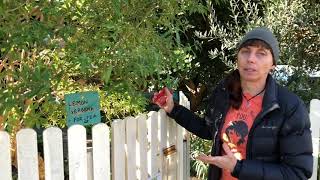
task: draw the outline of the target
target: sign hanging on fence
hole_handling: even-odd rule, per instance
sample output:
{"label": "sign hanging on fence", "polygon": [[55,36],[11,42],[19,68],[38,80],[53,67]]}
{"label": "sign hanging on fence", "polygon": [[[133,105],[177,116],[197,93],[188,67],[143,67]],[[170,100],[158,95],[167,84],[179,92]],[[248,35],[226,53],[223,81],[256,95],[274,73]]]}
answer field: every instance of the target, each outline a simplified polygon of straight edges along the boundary
{"label": "sign hanging on fence", "polygon": [[99,96],[97,92],[93,91],[88,91],[90,92],[84,92],[68,94],[65,95],[66,108],[67,116],[67,126],[69,127],[74,124],[88,125],[92,124],[96,124],[100,122],[101,122],[100,108],[99,103]]}

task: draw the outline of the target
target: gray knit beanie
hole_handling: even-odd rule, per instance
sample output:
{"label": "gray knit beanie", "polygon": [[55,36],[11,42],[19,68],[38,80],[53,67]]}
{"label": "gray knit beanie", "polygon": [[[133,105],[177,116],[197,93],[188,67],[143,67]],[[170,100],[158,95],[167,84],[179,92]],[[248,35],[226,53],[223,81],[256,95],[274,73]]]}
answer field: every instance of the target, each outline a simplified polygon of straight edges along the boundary
{"label": "gray knit beanie", "polygon": [[242,39],[238,45],[237,47],[238,51],[242,44],[249,40],[256,39],[261,40],[268,44],[271,47],[272,51],[274,64],[276,65],[279,58],[279,47],[278,42],[276,38],[270,30],[264,27],[257,27],[259,28],[255,28],[248,32]]}

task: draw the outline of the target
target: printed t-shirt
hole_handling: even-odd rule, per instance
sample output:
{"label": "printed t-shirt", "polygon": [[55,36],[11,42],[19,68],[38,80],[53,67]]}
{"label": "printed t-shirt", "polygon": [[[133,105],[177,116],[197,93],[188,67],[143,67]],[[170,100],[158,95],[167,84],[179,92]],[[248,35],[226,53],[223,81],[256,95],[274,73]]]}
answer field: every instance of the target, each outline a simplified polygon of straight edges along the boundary
{"label": "printed t-shirt", "polygon": [[[230,149],[238,160],[246,159],[246,149],[248,134],[256,117],[261,110],[262,106],[262,102],[263,96],[258,96],[254,97],[247,93],[243,94],[246,98],[243,97],[242,104],[238,110],[231,107],[228,111],[225,120],[222,130],[220,135],[221,135],[222,142],[227,143]],[[237,180],[237,178],[232,177],[230,171],[222,169],[222,175],[221,180]],[[222,151],[222,155],[226,155],[223,149]],[[249,101],[245,100],[249,98]]]}

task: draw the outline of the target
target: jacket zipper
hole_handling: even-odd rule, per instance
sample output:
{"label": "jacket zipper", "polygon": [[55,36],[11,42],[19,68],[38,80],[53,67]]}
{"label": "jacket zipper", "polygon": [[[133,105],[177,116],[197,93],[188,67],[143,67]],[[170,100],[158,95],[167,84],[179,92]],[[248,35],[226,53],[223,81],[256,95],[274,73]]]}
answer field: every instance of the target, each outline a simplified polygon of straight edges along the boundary
{"label": "jacket zipper", "polygon": [[226,117],[224,116],[222,116],[219,120],[219,124],[220,122],[219,126],[217,122],[216,124],[215,122],[216,130],[214,137],[214,140],[213,138],[214,142],[214,152],[218,153],[220,153],[215,150],[220,146],[217,146],[217,144],[215,144],[220,142],[218,136],[219,132],[220,133],[224,123],[222,121],[224,120],[222,119]]}
{"label": "jacket zipper", "polygon": [[[213,139],[214,149],[215,147],[214,152],[215,152],[217,153],[213,155],[215,155],[219,154],[220,148],[216,143],[220,143],[219,139],[218,134],[220,134],[221,131],[224,123],[224,120],[228,111],[230,107],[229,103],[228,102],[224,108],[224,111],[221,115],[218,122],[217,120],[215,123],[216,131]],[[219,151],[215,151],[218,149]],[[225,90],[224,88],[223,90]],[[229,97],[228,98],[229,100]]]}
{"label": "jacket zipper", "polygon": [[261,112],[254,121],[255,122],[251,128],[249,132],[248,137],[246,149],[247,154],[246,155],[246,159],[252,159],[252,154],[250,150],[251,150],[252,134],[254,130],[257,126],[258,125],[258,121],[261,119],[267,114],[280,107],[278,104],[279,103],[275,103],[269,108],[268,109],[268,110]]}

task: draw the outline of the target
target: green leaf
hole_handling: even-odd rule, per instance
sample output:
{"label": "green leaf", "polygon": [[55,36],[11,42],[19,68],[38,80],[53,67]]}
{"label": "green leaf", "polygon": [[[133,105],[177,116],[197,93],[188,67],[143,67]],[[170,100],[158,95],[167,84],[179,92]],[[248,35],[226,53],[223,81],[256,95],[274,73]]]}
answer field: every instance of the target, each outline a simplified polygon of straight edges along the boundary
{"label": "green leaf", "polygon": [[116,19],[118,19],[121,15],[121,1],[119,0],[112,0],[112,6],[115,13]]}
{"label": "green leaf", "polygon": [[107,67],[106,71],[103,72],[102,78],[105,84],[106,85],[107,85],[110,79],[111,73],[113,68],[114,67],[111,66]]}

